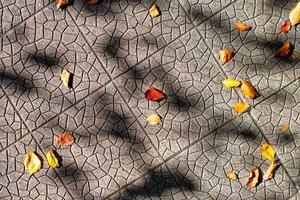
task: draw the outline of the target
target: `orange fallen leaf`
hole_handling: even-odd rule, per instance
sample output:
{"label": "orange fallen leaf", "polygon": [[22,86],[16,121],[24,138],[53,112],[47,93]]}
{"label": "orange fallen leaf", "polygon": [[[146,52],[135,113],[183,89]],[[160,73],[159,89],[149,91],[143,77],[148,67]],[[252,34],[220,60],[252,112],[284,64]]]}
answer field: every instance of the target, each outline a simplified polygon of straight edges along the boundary
{"label": "orange fallen leaf", "polygon": [[285,22],[281,25],[280,32],[282,32],[286,33],[290,30],[292,26],[290,20],[288,19],[289,20],[285,20]]}
{"label": "orange fallen leaf", "polygon": [[232,171],[230,171],[226,173],[227,178],[231,180],[236,180],[238,178],[236,174]]}
{"label": "orange fallen leaf", "polygon": [[289,130],[289,124],[284,124],[283,126],[282,124],[281,131],[286,132]]}
{"label": "orange fallen leaf", "polygon": [[151,7],[150,6],[149,12],[152,18],[156,17],[160,15],[160,11],[158,6],[156,6],[158,5],[154,3]]}
{"label": "orange fallen leaf", "polygon": [[70,3],[69,0],[56,0],[56,6],[57,10],[62,7],[64,7],[68,5]]}
{"label": "orange fallen leaf", "polygon": [[278,165],[277,166],[276,160],[273,160],[271,164],[267,170],[263,177],[264,180],[269,180],[273,178],[275,170],[276,170]]}
{"label": "orange fallen leaf", "polygon": [[256,167],[254,168],[253,168],[248,172],[250,173],[248,179],[246,183],[246,187],[249,189],[251,189],[255,187],[259,181],[260,175],[259,169]]}
{"label": "orange fallen leaf", "polygon": [[148,99],[146,100],[153,101],[160,101],[165,98],[166,98],[166,95],[164,93],[159,90],[155,88],[150,88],[144,93],[146,98]]}
{"label": "orange fallen leaf", "polygon": [[274,57],[278,58],[285,57],[286,57],[291,54],[291,53],[293,49],[293,47],[291,43],[289,42],[287,42],[283,44],[280,49],[278,49],[275,53]]}
{"label": "orange fallen leaf", "polygon": [[85,0],[85,4],[86,3],[90,5],[94,5],[98,3],[100,1],[98,0]]}
{"label": "orange fallen leaf", "polygon": [[249,108],[249,105],[247,103],[243,102],[238,102],[234,104],[233,109],[234,111],[238,113],[242,113],[246,112]]}
{"label": "orange fallen leaf", "polygon": [[243,32],[251,30],[252,27],[246,24],[241,22],[237,22],[235,25],[235,28],[239,30],[241,32]]}
{"label": "orange fallen leaf", "polygon": [[251,83],[246,80],[242,80],[241,91],[245,96],[251,99],[254,99],[258,94],[256,90],[252,85]]}
{"label": "orange fallen leaf", "polygon": [[74,142],[74,138],[72,134],[71,133],[65,132],[66,133],[62,133],[58,134],[57,139],[56,137],[56,142],[57,144],[62,146],[65,147],[72,145]]}
{"label": "orange fallen leaf", "polygon": [[234,60],[233,58],[234,56],[234,52],[228,49],[222,49],[224,50],[220,50],[219,54],[221,61],[225,63],[230,62]]}

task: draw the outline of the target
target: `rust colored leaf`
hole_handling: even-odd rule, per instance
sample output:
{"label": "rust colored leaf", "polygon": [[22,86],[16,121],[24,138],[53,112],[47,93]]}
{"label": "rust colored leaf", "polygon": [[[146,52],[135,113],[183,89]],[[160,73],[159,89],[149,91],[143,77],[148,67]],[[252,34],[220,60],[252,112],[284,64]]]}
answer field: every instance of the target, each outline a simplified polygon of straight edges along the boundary
{"label": "rust colored leaf", "polygon": [[56,0],[56,5],[57,11],[60,7],[61,8],[66,6],[70,3],[69,0]]}
{"label": "rust colored leaf", "polygon": [[234,52],[228,49],[224,49],[220,51],[219,54],[221,61],[225,63],[230,62],[234,60],[233,58],[234,56]]}
{"label": "rust colored leaf", "polygon": [[280,32],[288,33],[292,26],[290,20],[288,19],[289,20],[285,20],[285,22],[281,25]]}
{"label": "rust colored leaf", "polygon": [[156,17],[160,15],[160,10],[157,4],[154,3],[151,7],[150,6],[149,12],[152,18]]}
{"label": "rust colored leaf", "polygon": [[72,145],[74,142],[74,138],[72,134],[71,133],[65,132],[66,133],[62,133],[58,134],[57,139],[56,137],[56,142],[57,144],[62,146],[65,147]]}
{"label": "rust colored leaf", "polygon": [[241,32],[243,32],[251,30],[251,26],[250,26],[246,24],[241,22],[237,22],[235,25],[236,30],[237,29]]}
{"label": "rust colored leaf", "polygon": [[233,109],[234,111],[238,113],[242,113],[246,112],[249,108],[249,105],[247,103],[243,102],[238,102],[234,104]]}
{"label": "rust colored leaf", "polygon": [[85,0],[85,4],[86,3],[90,5],[94,5],[98,3],[100,1],[98,0]]}
{"label": "rust colored leaf", "polygon": [[146,98],[148,99],[146,100],[153,101],[160,101],[165,98],[166,98],[166,95],[164,93],[159,90],[155,88],[150,88],[144,93]]}
{"label": "rust colored leaf", "polygon": [[248,179],[246,183],[246,187],[249,189],[251,189],[255,187],[259,181],[260,175],[259,169],[256,167],[254,168],[253,168],[248,172],[250,173]]}
{"label": "rust colored leaf", "polygon": [[277,166],[276,160],[273,160],[271,164],[267,170],[263,177],[264,180],[269,180],[273,178],[275,170],[276,170],[278,165]]}
{"label": "rust colored leaf", "polygon": [[277,58],[285,57],[289,56],[292,52],[293,48],[292,44],[289,42],[285,42],[287,43],[284,43],[280,49],[276,51],[274,56]]}
{"label": "rust colored leaf", "polygon": [[282,124],[281,131],[285,132],[289,131],[289,124],[284,124],[283,126]]}
{"label": "rust colored leaf", "polygon": [[258,94],[256,90],[252,85],[251,83],[246,80],[242,80],[241,91],[245,96],[251,99],[254,99]]}

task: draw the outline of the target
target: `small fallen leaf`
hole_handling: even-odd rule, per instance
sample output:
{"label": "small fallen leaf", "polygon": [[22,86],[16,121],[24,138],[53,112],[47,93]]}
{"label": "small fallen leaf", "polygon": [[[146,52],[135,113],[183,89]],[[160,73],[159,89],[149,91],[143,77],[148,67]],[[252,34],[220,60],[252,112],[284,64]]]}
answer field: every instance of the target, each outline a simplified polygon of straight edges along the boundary
{"label": "small fallen leaf", "polygon": [[68,5],[69,4],[69,0],[56,0],[56,6],[57,10],[62,7],[64,7]]}
{"label": "small fallen leaf", "polygon": [[269,144],[262,144],[261,150],[261,154],[264,158],[268,158],[267,159],[272,161],[273,160],[275,159],[275,155],[276,153],[274,148],[273,145]]}
{"label": "small fallen leaf", "polygon": [[256,90],[251,84],[251,83],[246,80],[242,80],[241,91],[245,96],[251,99],[254,99],[258,94]]}
{"label": "small fallen leaf", "polygon": [[296,6],[290,11],[289,18],[290,21],[292,26],[293,26],[297,25],[300,21],[300,2],[298,2]]}
{"label": "small fallen leaf", "polygon": [[166,95],[164,93],[159,90],[155,88],[150,88],[144,93],[146,98],[148,99],[146,100],[153,101],[160,101],[165,98],[166,98]]}
{"label": "small fallen leaf", "polygon": [[234,52],[228,49],[222,49],[224,50],[220,50],[219,54],[221,61],[225,63],[230,62],[234,60],[233,58],[234,56]]}
{"label": "small fallen leaf", "polygon": [[100,1],[98,0],[85,0],[85,4],[86,3],[89,5],[94,5],[98,3]]}
{"label": "small fallen leaf", "polygon": [[289,42],[287,42],[283,44],[280,49],[279,49],[275,52],[274,57],[277,58],[286,57],[292,53],[293,47],[291,43]]}
{"label": "small fallen leaf", "polygon": [[250,173],[248,179],[246,183],[246,187],[249,189],[250,189],[254,188],[257,184],[259,180],[260,176],[260,172],[258,168],[256,167],[257,168],[253,168],[248,172]]}
{"label": "small fallen leaf", "polygon": [[70,85],[70,81],[71,73],[66,69],[64,69],[60,75],[61,80],[62,80],[65,87],[70,87],[71,83]]}
{"label": "small fallen leaf", "polygon": [[289,20],[285,20],[283,24],[281,25],[280,32],[288,33],[288,32],[291,28],[292,26],[290,20],[288,19]]}
{"label": "small fallen leaf", "polygon": [[286,132],[289,130],[289,124],[284,124],[283,126],[282,124],[281,131]]}
{"label": "small fallen leaf", "polygon": [[223,80],[223,84],[225,88],[232,88],[240,86],[241,82],[235,79],[231,78],[227,78]]}
{"label": "small fallen leaf", "polygon": [[277,166],[276,160],[273,160],[271,164],[267,170],[263,177],[264,180],[269,180],[273,178],[274,174],[275,171],[278,165]]}
{"label": "small fallen leaf", "polygon": [[232,171],[230,171],[226,173],[227,178],[231,180],[232,180],[232,181],[237,179],[237,175]]}
{"label": "small fallen leaf", "polygon": [[234,111],[238,113],[242,113],[246,112],[249,108],[249,105],[247,103],[243,102],[238,102],[234,104],[233,109]]}
{"label": "small fallen leaf", "polygon": [[235,24],[235,28],[239,30],[241,32],[243,32],[251,30],[251,26],[248,25],[244,23],[238,22]]}
{"label": "small fallen leaf", "polygon": [[27,153],[26,152],[24,159],[24,163],[26,172],[30,175],[37,173],[41,168],[42,166],[42,162],[39,157],[35,152],[31,151]]}
{"label": "small fallen leaf", "polygon": [[156,17],[160,15],[160,11],[158,6],[156,6],[158,5],[154,3],[151,7],[150,6],[149,12],[152,18]]}
{"label": "small fallen leaf", "polygon": [[72,145],[74,142],[74,138],[72,134],[71,133],[65,132],[66,133],[62,133],[58,134],[57,139],[56,137],[56,142],[57,144],[62,146],[65,147]]}
{"label": "small fallen leaf", "polygon": [[151,125],[155,125],[159,124],[160,120],[161,122],[161,117],[159,115],[155,114],[154,115],[150,115],[147,119],[149,124]]}
{"label": "small fallen leaf", "polygon": [[47,150],[46,156],[48,164],[50,167],[55,168],[59,167],[59,161],[57,157],[56,152],[53,150],[49,150],[48,152]]}

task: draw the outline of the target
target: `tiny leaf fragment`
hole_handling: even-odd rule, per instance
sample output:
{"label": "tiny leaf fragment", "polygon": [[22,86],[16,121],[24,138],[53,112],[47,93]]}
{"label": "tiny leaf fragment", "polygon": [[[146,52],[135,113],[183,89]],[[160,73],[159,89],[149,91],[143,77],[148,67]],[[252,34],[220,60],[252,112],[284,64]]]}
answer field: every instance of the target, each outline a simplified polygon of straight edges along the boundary
{"label": "tiny leaf fragment", "polygon": [[160,10],[157,4],[154,3],[151,7],[150,6],[149,12],[152,18],[156,17],[160,15]]}
{"label": "tiny leaf fragment", "polygon": [[293,26],[297,25],[300,21],[300,2],[298,2],[296,6],[290,11],[289,18],[290,21],[292,26]]}
{"label": "tiny leaf fragment", "polygon": [[71,0],[56,0],[56,6],[57,10],[60,8],[67,6],[70,2],[69,1]]}
{"label": "tiny leaf fragment", "polygon": [[251,83],[246,80],[243,80],[242,83],[241,88],[241,92],[247,97],[251,99],[254,99],[258,94],[256,90],[252,85]]}
{"label": "tiny leaf fragment", "polygon": [[74,138],[72,134],[71,133],[65,132],[66,133],[62,133],[58,134],[57,139],[56,137],[56,142],[57,144],[62,146],[65,147],[72,145],[74,142]]}
{"label": "tiny leaf fragment", "polygon": [[220,49],[219,56],[220,58],[223,63],[225,63],[230,62],[234,60],[233,58],[234,56],[234,52],[228,49],[222,49],[221,51]]}
{"label": "tiny leaf fragment", "polygon": [[65,87],[70,87],[71,85],[70,79],[72,75],[67,69],[64,69],[60,75],[61,80],[62,80]]}
{"label": "tiny leaf fragment", "polygon": [[285,132],[289,131],[289,124],[284,124],[283,126],[282,124],[281,131]]}
{"label": "tiny leaf fragment", "polygon": [[232,88],[240,86],[241,82],[235,79],[231,78],[227,78],[223,80],[223,84],[225,88]]}
{"label": "tiny leaf fragment", "polygon": [[251,26],[250,26],[246,24],[241,22],[237,22],[235,25],[236,30],[237,29],[241,32],[243,32],[251,30]]}
{"label": "tiny leaf fragment", "polygon": [[160,120],[161,122],[161,117],[159,115],[155,114],[154,115],[150,115],[147,119],[149,124],[151,125],[155,125],[159,124]]}
{"label": "tiny leaf fragment", "polygon": [[287,57],[292,54],[293,49],[293,45],[289,42],[284,43],[276,52],[275,51],[274,57],[277,58]]}
{"label": "tiny leaf fragment", "polygon": [[236,174],[232,171],[230,171],[226,173],[227,178],[233,181],[237,179],[238,178]]}
{"label": "tiny leaf fragment", "polygon": [[289,20],[285,20],[283,24],[282,24],[280,28],[280,32],[288,33],[292,26],[290,20],[288,19]]}
{"label": "tiny leaf fragment", "polygon": [[57,153],[53,150],[49,150],[48,152],[47,150],[46,157],[47,161],[49,166],[53,168],[55,168],[59,167],[60,163],[59,165],[59,159],[57,157]]}
{"label": "tiny leaf fragment", "polygon": [[247,103],[243,102],[238,102],[234,104],[233,109],[235,112],[239,113],[243,113],[248,111],[249,107],[249,105]]}
{"label": "tiny leaf fragment", "polygon": [[144,93],[147,100],[152,101],[160,101],[166,98],[166,95],[161,91],[155,88],[150,88]]}
{"label": "tiny leaf fragment", "polygon": [[38,155],[33,151],[29,151],[31,152],[26,153],[24,157],[24,164],[26,172],[30,175],[32,175],[36,173],[40,170],[42,166],[42,162]]}
{"label": "tiny leaf fragment", "polygon": [[85,3],[89,5],[94,5],[98,3],[100,1],[98,0],[85,0]]}
{"label": "tiny leaf fragment", "polygon": [[250,173],[248,179],[246,183],[246,187],[249,189],[251,189],[255,187],[259,181],[260,176],[260,172],[258,168],[256,167],[254,168],[253,168],[248,172]]}
{"label": "tiny leaf fragment", "polygon": [[278,165],[277,166],[276,160],[273,160],[271,163],[271,164],[267,170],[263,177],[264,180],[269,180],[273,178],[275,171],[276,170]]}
{"label": "tiny leaf fragment", "polygon": [[262,144],[261,151],[261,155],[265,158],[272,161],[275,159],[275,155],[276,153],[274,148],[273,145],[269,144]]}

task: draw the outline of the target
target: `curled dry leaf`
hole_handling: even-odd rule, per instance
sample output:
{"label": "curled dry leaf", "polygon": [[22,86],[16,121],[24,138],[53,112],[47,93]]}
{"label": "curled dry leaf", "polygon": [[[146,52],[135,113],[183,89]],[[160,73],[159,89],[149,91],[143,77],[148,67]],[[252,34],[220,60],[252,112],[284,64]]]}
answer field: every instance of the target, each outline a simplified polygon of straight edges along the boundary
{"label": "curled dry leaf", "polygon": [[48,152],[47,150],[46,157],[47,161],[49,166],[53,168],[55,168],[59,167],[59,161],[57,157],[57,153],[53,150],[49,150]]}
{"label": "curled dry leaf", "polygon": [[290,30],[292,26],[290,20],[288,19],[289,20],[285,20],[285,22],[281,25],[280,32],[282,32],[286,33]]}
{"label": "curled dry leaf", "polygon": [[285,57],[289,56],[292,52],[293,48],[292,44],[289,42],[287,42],[283,44],[280,49],[278,49],[275,53],[274,57],[279,58]]}
{"label": "curled dry leaf", "polygon": [[234,111],[238,113],[242,113],[246,112],[249,108],[249,105],[247,103],[243,102],[238,102],[234,104],[233,109]]}
{"label": "curled dry leaf", "polygon": [[154,3],[151,7],[150,6],[149,12],[152,18],[156,17],[160,15],[160,11],[158,6],[156,6],[158,5]]}
{"label": "curled dry leaf", "polygon": [[243,32],[251,30],[251,26],[248,25],[244,23],[238,22],[235,24],[235,28],[239,30],[241,32]]}
{"label": "curled dry leaf", "polygon": [[26,172],[30,175],[37,173],[41,168],[42,166],[42,162],[38,155],[35,152],[31,151],[27,153],[26,152],[24,159],[24,164]]}
{"label": "curled dry leaf", "polygon": [[94,5],[98,3],[100,1],[98,0],[85,0],[85,4],[86,3],[90,5]]}
{"label": "curled dry leaf", "polygon": [[223,84],[225,88],[232,88],[240,86],[241,82],[235,79],[231,78],[227,78],[223,80]]}
{"label": "curled dry leaf", "polygon": [[247,97],[251,99],[254,99],[258,94],[256,90],[252,85],[251,83],[246,80],[243,80],[242,83],[241,88],[241,92]]}
{"label": "curled dry leaf", "polygon": [[147,119],[149,124],[151,125],[155,125],[159,124],[160,120],[161,122],[161,117],[159,115],[155,114],[154,115],[150,115]]}
{"label": "curled dry leaf", "polygon": [[268,158],[267,159],[272,161],[273,160],[275,159],[275,155],[276,153],[274,148],[273,145],[269,144],[262,144],[261,150],[261,154],[264,158]]}
{"label": "curled dry leaf", "polygon": [[286,132],[289,130],[289,124],[284,124],[283,126],[282,124],[281,131]]}
{"label": "curled dry leaf", "polygon": [[153,101],[160,101],[164,99],[165,97],[166,99],[166,95],[161,91],[155,88],[150,88],[144,93],[146,98],[148,99],[146,100]]}
{"label": "curled dry leaf", "polygon": [[220,50],[219,54],[221,61],[225,63],[230,62],[234,60],[233,58],[234,56],[234,52],[228,49],[222,49],[224,50]]}
{"label": "curled dry leaf", "polygon": [[298,2],[296,6],[290,11],[289,18],[290,21],[292,26],[293,26],[297,25],[300,21],[300,2]]}
{"label": "curled dry leaf", "polygon": [[70,87],[71,83],[70,82],[71,73],[66,69],[64,69],[60,75],[61,80],[62,80],[65,87]]}
{"label": "curled dry leaf", "polygon": [[275,170],[276,170],[278,165],[277,166],[276,160],[273,160],[271,164],[267,170],[263,177],[264,180],[269,180],[273,178]]}
{"label": "curled dry leaf", "polygon": [[63,7],[67,6],[70,2],[70,0],[56,0],[56,6],[57,10],[62,7]]}
{"label": "curled dry leaf", "polygon": [[248,172],[250,173],[248,179],[246,183],[246,187],[249,189],[250,189],[254,188],[257,184],[259,180],[260,176],[260,172],[258,168],[257,167],[252,169]]}
{"label": "curled dry leaf", "polygon": [[74,142],[74,138],[72,134],[67,132],[66,133],[62,133],[58,134],[57,139],[56,137],[56,142],[57,144],[62,146],[65,147],[72,145]]}
{"label": "curled dry leaf", "polygon": [[231,180],[236,180],[238,178],[236,174],[232,171],[230,171],[226,173],[227,178]]}

